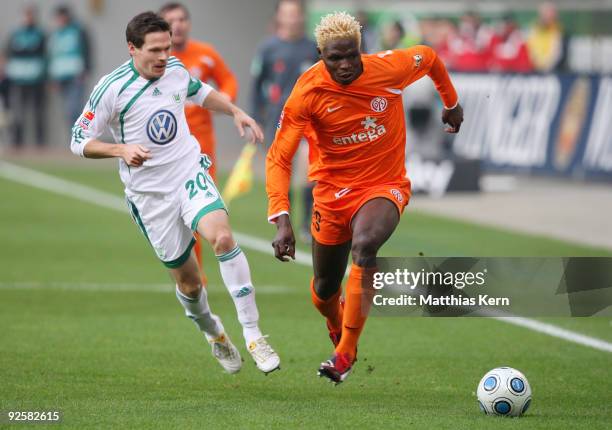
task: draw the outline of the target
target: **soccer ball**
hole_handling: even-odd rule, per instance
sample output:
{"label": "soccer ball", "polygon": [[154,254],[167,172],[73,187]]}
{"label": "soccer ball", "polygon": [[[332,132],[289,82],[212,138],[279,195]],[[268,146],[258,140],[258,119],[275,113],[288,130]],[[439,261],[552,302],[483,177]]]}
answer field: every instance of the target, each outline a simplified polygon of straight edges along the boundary
{"label": "soccer ball", "polygon": [[518,370],[508,367],[500,367],[492,370],[485,374],[479,383],[477,389],[477,397],[480,408],[486,415],[494,415],[518,417],[525,413],[529,407],[531,402],[531,388],[525,376]]}

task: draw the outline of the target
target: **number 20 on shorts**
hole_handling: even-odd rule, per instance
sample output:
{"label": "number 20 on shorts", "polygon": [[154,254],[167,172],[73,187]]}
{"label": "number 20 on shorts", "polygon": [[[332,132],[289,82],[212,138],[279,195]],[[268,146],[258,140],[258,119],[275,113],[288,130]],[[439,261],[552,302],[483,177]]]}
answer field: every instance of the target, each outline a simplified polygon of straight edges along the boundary
{"label": "number 20 on shorts", "polygon": [[209,178],[203,172],[199,172],[196,176],[195,180],[191,179],[185,183],[185,188],[189,193],[189,198],[190,200],[198,194],[198,190],[207,191],[210,184],[214,189],[214,185]]}

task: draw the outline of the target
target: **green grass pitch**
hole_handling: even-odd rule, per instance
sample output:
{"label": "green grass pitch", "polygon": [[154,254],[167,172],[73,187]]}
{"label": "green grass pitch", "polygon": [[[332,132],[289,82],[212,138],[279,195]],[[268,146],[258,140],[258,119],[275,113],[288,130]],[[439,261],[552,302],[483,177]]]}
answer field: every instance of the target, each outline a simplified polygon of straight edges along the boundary
{"label": "green grass pitch", "polygon": [[[370,318],[360,345],[360,359],[347,383],[334,387],[315,376],[318,364],[332,352],[323,321],[309,301],[310,268],[293,263],[281,264],[268,255],[245,247],[258,293],[262,327],[282,358],[282,370],[266,377],[257,371],[245,350],[231,300],[221,284],[218,268],[210,251],[205,256],[212,310],[220,315],[246,361],[239,375],[223,374],[204,341],[175,300],[172,282],[128,215],[0,178],[0,410],[62,410],[65,428],[278,428],[391,428],[468,429],[609,428],[612,418],[611,354],[492,320],[479,318]],[[420,252],[432,256],[476,255],[481,256],[548,256],[611,255],[606,251],[424,215],[408,209],[396,233],[380,254],[387,256],[413,256]],[[475,397],[476,384],[486,371],[501,364],[515,367],[525,372],[533,388],[533,405],[525,417],[518,419],[491,418],[480,414]],[[122,188],[113,164],[85,162],[77,165],[34,165],[39,170],[120,195]],[[265,222],[265,195],[260,182],[250,194],[235,201],[230,208],[235,230],[271,241],[275,230]],[[602,318],[549,320],[561,326],[612,342],[612,321]],[[10,424],[6,428],[27,428]]]}

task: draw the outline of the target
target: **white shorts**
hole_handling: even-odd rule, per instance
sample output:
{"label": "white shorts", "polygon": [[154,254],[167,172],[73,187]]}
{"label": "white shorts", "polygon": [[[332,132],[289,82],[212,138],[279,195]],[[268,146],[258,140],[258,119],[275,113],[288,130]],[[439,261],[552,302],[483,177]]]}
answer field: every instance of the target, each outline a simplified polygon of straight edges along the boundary
{"label": "white shorts", "polygon": [[173,193],[133,193],[126,189],[126,200],[133,219],[149,242],[164,265],[169,268],[177,268],[184,264],[188,258],[195,243],[194,233],[197,229],[198,222],[206,214],[219,209],[227,210],[221,196],[208,172],[211,162],[207,155],[202,154],[199,159],[185,170],[176,173],[185,178]]}

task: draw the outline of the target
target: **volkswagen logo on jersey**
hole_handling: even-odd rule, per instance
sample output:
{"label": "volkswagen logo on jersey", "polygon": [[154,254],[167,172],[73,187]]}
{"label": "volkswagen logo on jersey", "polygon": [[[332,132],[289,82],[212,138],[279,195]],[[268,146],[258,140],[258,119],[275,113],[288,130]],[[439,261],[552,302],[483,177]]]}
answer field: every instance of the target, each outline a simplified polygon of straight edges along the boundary
{"label": "volkswagen logo on jersey", "polygon": [[147,124],[147,133],[150,140],[155,143],[163,146],[173,140],[176,135],[178,126],[175,116],[169,110],[159,110],[151,116]]}

